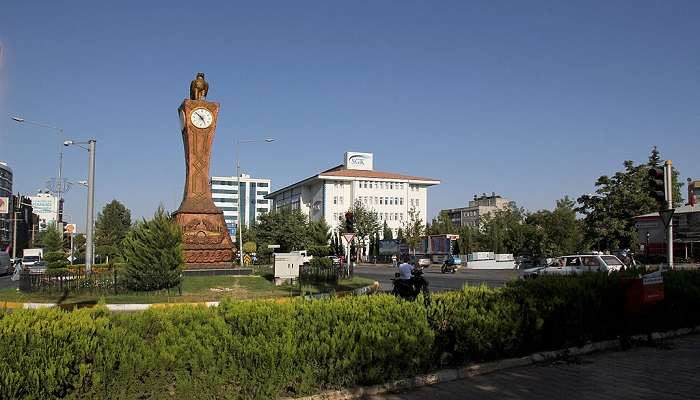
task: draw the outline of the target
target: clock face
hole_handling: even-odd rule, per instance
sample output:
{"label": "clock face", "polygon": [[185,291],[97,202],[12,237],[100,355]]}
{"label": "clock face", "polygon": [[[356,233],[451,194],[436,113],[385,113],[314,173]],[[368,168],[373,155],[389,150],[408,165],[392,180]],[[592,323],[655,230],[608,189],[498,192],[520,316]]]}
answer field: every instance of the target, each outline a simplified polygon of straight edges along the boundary
{"label": "clock face", "polygon": [[207,109],[203,108],[197,108],[191,113],[190,118],[192,124],[196,127],[202,129],[209,127],[213,121],[213,116],[211,112]]}

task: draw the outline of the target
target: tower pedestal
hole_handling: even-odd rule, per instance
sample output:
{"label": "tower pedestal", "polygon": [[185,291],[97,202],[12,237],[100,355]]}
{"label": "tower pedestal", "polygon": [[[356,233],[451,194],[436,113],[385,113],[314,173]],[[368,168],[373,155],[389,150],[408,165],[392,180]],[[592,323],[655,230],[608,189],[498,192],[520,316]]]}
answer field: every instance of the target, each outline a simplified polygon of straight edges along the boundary
{"label": "tower pedestal", "polygon": [[211,150],[220,104],[201,100],[184,100],[179,108],[186,165],[186,176],[183,200],[175,215],[175,222],[182,228],[183,238],[184,258],[188,269],[231,268],[234,255],[232,242],[228,232],[222,211],[214,205],[209,184],[209,171]]}

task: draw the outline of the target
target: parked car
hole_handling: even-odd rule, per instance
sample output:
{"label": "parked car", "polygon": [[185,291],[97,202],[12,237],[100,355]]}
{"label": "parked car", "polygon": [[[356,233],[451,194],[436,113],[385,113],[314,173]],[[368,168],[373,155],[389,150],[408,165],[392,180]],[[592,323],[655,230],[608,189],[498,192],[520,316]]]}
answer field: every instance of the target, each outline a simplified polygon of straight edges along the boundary
{"label": "parked car", "polygon": [[430,266],[432,262],[431,262],[430,258],[423,256],[411,256],[409,263],[415,265],[415,266],[424,268]]}
{"label": "parked car", "polygon": [[332,260],[333,265],[339,265],[341,260],[340,261],[340,257],[334,256],[329,256],[328,258]]}
{"label": "parked car", "polygon": [[40,274],[45,272],[47,267],[47,263],[44,261],[38,261],[28,267],[29,269],[29,273],[34,274]]}
{"label": "parked car", "polygon": [[526,269],[523,272],[523,278],[530,278],[542,275],[576,275],[588,272],[609,272],[618,271],[624,268],[624,264],[615,256],[611,255],[589,254],[587,255],[577,255],[565,256],[554,260],[550,265]]}

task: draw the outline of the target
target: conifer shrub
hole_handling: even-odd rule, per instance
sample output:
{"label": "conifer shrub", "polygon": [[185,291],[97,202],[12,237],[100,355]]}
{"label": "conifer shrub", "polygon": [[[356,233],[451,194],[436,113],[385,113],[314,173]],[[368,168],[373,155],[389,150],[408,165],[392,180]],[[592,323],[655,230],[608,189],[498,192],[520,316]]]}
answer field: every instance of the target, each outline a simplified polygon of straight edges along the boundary
{"label": "conifer shrub", "polygon": [[129,289],[140,291],[148,291],[172,288],[180,284],[182,277],[181,272],[184,265],[182,249],[182,237],[179,227],[175,225],[163,208],[159,207],[152,220],[144,220],[136,225],[133,229],[128,232],[122,243],[122,254],[125,260],[126,267],[124,279],[126,284]]}

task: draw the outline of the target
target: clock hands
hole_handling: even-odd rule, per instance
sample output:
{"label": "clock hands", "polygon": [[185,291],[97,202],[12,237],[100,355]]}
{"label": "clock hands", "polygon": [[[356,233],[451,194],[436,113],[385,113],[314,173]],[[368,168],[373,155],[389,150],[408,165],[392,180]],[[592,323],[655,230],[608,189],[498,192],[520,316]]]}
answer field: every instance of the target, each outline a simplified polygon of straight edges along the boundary
{"label": "clock hands", "polygon": [[204,120],[204,116],[203,118],[202,115],[197,112],[198,113],[195,113],[200,119],[202,122],[206,123],[205,118]]}

